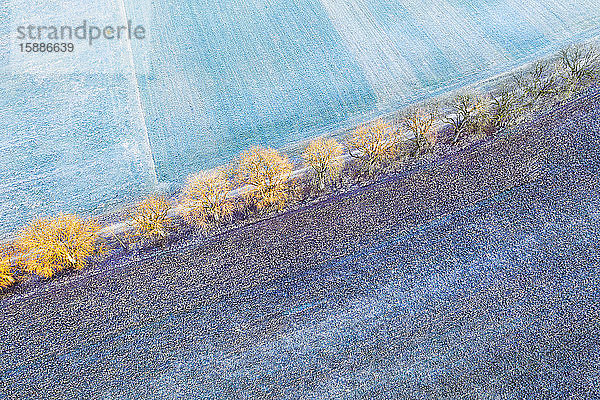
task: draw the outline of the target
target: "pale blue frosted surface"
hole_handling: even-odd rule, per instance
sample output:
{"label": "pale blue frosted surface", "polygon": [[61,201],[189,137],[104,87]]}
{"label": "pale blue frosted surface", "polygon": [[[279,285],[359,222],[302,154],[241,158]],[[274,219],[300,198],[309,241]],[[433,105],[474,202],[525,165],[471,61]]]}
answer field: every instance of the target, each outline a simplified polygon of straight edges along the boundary
{"label": "pale blue frosted surface", "polygon": [[101,23],[123,20],[122,9],[113,1],[87,3],[77,0],[65,0],[59,3],[48,0],[39,0],[32,4],[26,0],[14,0],[4,4],[0,17],[0,41],[3,62],[0,66],[0,181],[0,237],[22,222],[35,216],[61,212],[99,213],[110,209],[125,199],[130,199],[152,189],[157,184],[155,171],[148,142],[130,53],[122,43],[100,44],[91,47],[76,41],[77,54],[18,54],[16,40],[16,26],[23,25],[80,24],[84,18]]}
{"label": "pale blue frosted surface", "polygon": [[[225,163],[249,145],[260,144],[283,148],[330,129],[336,129],[447,88],[485,78],[569,41],[597,34],[600,18],[599,2],[588,0],[440,0],[278,0],[104,1],[65,1],[58,5],[35,7],[22,0],[16,0],[0,5],[1,108],[0,113],[0,235],[27,218],[56,210],[98,212],[126,197],[134,197],[157,184],[154,167],[159,181],[181,183],[188,173]],[[57,20],[75,23],[84,18],[116,23],[128,19],[143,23],[149,31],[143,46],[103,49],[98,53],[110,61],[107,70],[96,71],[98,52],[86,54],[89,65],[68,73],[69,59],[49,65],[26,65],[23,73],[11,58],[12,21],[24,17],[47,23]],[[39,76],[44,68],[63,72]]]}

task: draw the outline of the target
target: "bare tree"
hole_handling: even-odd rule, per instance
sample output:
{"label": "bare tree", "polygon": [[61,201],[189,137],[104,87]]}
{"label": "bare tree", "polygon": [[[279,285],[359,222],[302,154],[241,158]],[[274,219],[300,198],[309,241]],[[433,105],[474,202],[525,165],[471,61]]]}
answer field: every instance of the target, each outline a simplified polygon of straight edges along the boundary
{"label": "bare tree", "polygon": [[348,151],[349,155],[357,159],[363,169],[369,176],[373,176],[384,168],[400,154],[399,145],[397,137],[393,133],[392,127],[388,124],[381,121],[378,121],[370,125],[359,126],[353,133],[347,143]]}
{"label": "bare tree", "polygon": [[561,74],[566,84],[567,90],[571,93],[585,86],[597,75],[600,68],[600,53],[596,47],[591,45],[585,46],[578,46],[574,45],[563,49],[560,53],[558,58],[558,62]]}
{"label": "bare tree", "polygon": [[537,62],[534,66],[532,70],[516,74],[514,77],[516,83],[521,92],[522,102],[527,108],[533,108],[538,105],[539,101],[544,98],[554,95],[556,92],[556,84],[557,82],[556,75],[548,62]]}
{"label": "bare tree", "polygon": [[435,129],[434,128],[435,113],[431,110],[415,109],[410,109],[404,118],[404,124],[407,129],[412,132],[413,136],[410,140],[412,141],[414,148],[412,155],[419,155],[429,152],[433,147],[436,141]]}
{"label": "bare tree", "polygon": [[324,190],[327,184],[333,183],[339,176],[341,172],[344,163],[341,157],[343,150],[342,146],[333,138],[318,138],[310,142],[302,155],[304,160],[305,166],[309,167],[316,181],[319,190]]}
{"label": "bare tree", "polygon": [[258,209],[269,209],[273,207],[281,210],[290,197],[291,191],[289,179],[294,166],[290,161],[287,156],[280,154],[277,150],[269,148],[253,147],[242,154],[238,162],[236,172],[236,178],[241,186],[247,185],[251,189],[245,194],[248,200],[255,203]]}
{"label": "bare tree", "polygon": [[460,139],[468,130],[468,123],[473,105],[473,96],[466,94],[461,94],[455,98],[452,104],[452,113],[448,115],[444,118],[444,122],[451,125],[454,133],[453,143],[457,143]]}
{"label": "bare tree", "polygon": [[496,129],[501,130],[508,128],[516,123],[520,114],[520,108],[518,98],[514,91],[514,88],[511,88],[504,86],[491,98],[494,106],[494,111],[492,119],[492,122]]}

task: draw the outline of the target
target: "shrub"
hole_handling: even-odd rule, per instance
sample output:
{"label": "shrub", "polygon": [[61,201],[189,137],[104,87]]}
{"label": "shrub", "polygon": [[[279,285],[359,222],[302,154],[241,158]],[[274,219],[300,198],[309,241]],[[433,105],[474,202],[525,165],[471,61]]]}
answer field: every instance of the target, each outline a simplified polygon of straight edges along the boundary
{"label": "shrub", "polygon": [[22,262],[26,271],[33,273],[44,278],[49,278],[62,270],[70,268],[81,270],[89,263],[90,258],[100,250],[97,241],[100,228],[95,221],[85,220],[75,215],[62,214],[56,217],[36,219],[20,232],[17,244],[22,252]]}
{"label": "shrub", "polygon": [[342,147],[336,140],[331,138],[327,139],[319,138],[310,142],[302,155],[306,166],[311,169],[317,183],[319,190],[324,190],[326,184],[332,183],[339,175],[343,166],[343,161],[341,157],[343,151]]}
{"label": "shrub", "polygon": [[166,238],[171,225],[171,218],[167,216],[170,207],[168,200],[162,196],[153,196],[147,198],[128,213],[135,229],[135,236],[146,238],[152,240],[162,240]]}
{"label": "shrub", "polygon": [[361,126],[354,131],[347,144],[349,154],[353,157],[359,160],[362,168],[371,176],[383,168],[390,162],[394,160],[399,154],[399,147],[398,138],[393,134],[391,126],[381,121],[379,121],[371,125]]}
{"label": "shrub", "polygon": [[293,167],[291,163],[287,157],[283,156],[273,149],[267,149],[255,147],[244,152],[239,161],[235,174],[238,181],[241,185],[247,185],[251,188],[246,193],[247,198],[253,202],[255,202],[258,209],[275,206],[279,209],[283,208],[291,193],[289,185],[289,180]]}
{"label": "shrub", "polygon": [[435,144],[436,139],[435,132],[433,127],[435,116],[433,112],[428,112],[423,110],[413,109],[404,117],[404,123],[407,129],[414,135],[411,139],[414,146],[414,150],[411,155],[419,155],[430,151]]}
{"label": "shrub", "polygon": [[14,274],[14,258],[16,255],[14,251],[11,246],[6,245],[0,247],[0,291],[14,284],[16,281]]}
{"label": "shrub", "polygon": [[230,190],[230,186],[226,176],[222,171],[217,171],[208,173],[204,172],[190,176],[183,191],[184,195],[183,205],[187,208],[185,218],[189,222],[195,225],[205,227],[212,222],[218,222],[230,216],[233,211],[233,206],[232,202],[228,200],[227,195]]}

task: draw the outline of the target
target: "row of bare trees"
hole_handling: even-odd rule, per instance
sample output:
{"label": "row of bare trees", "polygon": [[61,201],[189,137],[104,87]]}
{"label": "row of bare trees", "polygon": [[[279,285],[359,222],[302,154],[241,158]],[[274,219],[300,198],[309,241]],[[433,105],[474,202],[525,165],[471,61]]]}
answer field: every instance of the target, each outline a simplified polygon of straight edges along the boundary
{"label": "row of bare trees", "polygon": [[[273,149],[255,147],[243,153],[235,163],[227,167],[191,175],[182,192],[182,207],[185,221],[194,226],[207,229],[231,219],[241,196],[246,207],[250,206],[260,210],[281,210],[294,196],[298,182],[290,179],[294,167],[289,158]],[[61,215],[54,217],[36,219],[18,233],[16,240],[0,249],[0,289],[15,284],[14,271],[23,271],[48,279],[64,269],[82,269],[93,256],[102,252],[99,237],[101,227],[94,221],[81,218],[75,215]],[[128,222],[134,229],[125,235],[112,234],[125,248],[132,241],[145,240],[155,244],[165,240],[175,226],[171,212],[173,204],[165,196],[150,196],[127,212]],[[373,174],[397,156],[398,142],[390,126],[381,121],[374,124],[359,127],[348,140],[347,147],[351,155],[357,158],[361,167],[369,174]],[[304,163],[317,190],[322,191],[338,179],[344,166],[344,147],[334,138],[319,138],[310,142],[302,154]],[[239,196],[232,195],[232,189],[237,189]]]}
{"label": "row of bare trees", "polygon": [[[418,157],[433,151],[438,142],[441,124],[435,122],[445,122],[451,131],[450,144],[455,144],[467,137],[487,135],[506,129],[520,122],[527,115],[554,101],[567,98],[589,86],[599,76],[600,52],[592,45],[568,47],[560,52],[555,58],[534,64],[530,69],[517,73],[490,94],[459,94],[449,102],[442,113],[440,104],[407,109],[396,124],[390,124],[382,120],[360,126],[353,131],[343,145],[333,138],[319,138],[310,142],[302,154],[302,159],[316,190],[321,192],[338,182],[346,166],[353,163],[362,176],[373,177],[395,161],[408,157]],[[289,158],[273,149],[255,147],[244,152],[237,161],[224,168],[190,175],[182,192],[181,206],[185,221],[194,226],[206,229],[231,219],[242,198],[245,209],[268,210],[281,210],[293,199],[298,190],[299,181],[292,179],[293,165]],[[37,219],[19,231],[13,242],[0,246],[0,290],[16,283],[15,271],[24,271],[48,279],[64,269],[83,269],[93,256],[103,252],[102,242],[99,238],[101,227],[97,222],[72,215],[61,214],[55,217]],[[150,196],[128,212],[128,222],[134,230],[124,236],[112,235],[126,248],[129,241],[144,239],[152,242],[163,241],[174,228],[171,201],[162,196]]]}
{"label": "row of bare trees", "polygon": [[454,134],[454,144],[467,134],[482,134],[506,129],[520,122],[525,118],[554,102],[567,99],[591,85],[600,73],[600,52],[596,44],[567,46],[554,57],[534,63],[528,68],[513,74],[492,93],[482,95],[460,94],[454,98],[450,105],[450,113],[444,120],[452,126]]}

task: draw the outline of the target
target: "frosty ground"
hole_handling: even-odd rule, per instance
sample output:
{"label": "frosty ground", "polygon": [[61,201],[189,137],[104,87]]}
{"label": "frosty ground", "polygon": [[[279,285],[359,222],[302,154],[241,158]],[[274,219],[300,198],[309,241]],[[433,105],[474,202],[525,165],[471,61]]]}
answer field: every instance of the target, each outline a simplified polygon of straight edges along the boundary
{"label": "frosty ground", "polygon": [[386,180],[285,215],[243,227],[204,242],[174,249],[134,261],[99,267],[0,299],[0,398],[384,398],[598,398],[599,332],[600,199],[599,92],[593,91],[542,116],[532,124],[408,174]]}

